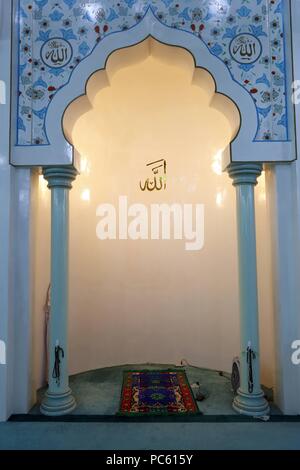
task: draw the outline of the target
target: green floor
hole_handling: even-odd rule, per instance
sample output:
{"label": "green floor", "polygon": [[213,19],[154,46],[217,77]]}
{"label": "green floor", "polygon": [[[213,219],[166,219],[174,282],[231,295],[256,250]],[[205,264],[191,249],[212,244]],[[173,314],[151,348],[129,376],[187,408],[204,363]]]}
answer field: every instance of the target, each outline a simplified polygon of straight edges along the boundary
{"label": "green floor", "polygon": [[[80,374],[71,377],[71,385],[78,404],[75,414],[82,416],[83,422],[14,422],[0,423],[0,449],[14,450],[45,449],[91,449],[119,450],[134,449],[158,450],[219,449],[233,450],[248,449],[300,449],[300,422],[264,422],[250,419],[246,422],[171,422],[84,422],[84,415],[115,415],[119,405],[123,370],[130,369],[145,368],[145,365],[130,365],[101,369]],[[188,367],[185,369],[191,385],[198,380],[202,386],[204,391],[208,394],[207,399],[199,404],[199,408],[206,417],[214,415],[227,415],[229,420],[234,416],[231,406],[232,396],[229,378],[222,376],[217,371]],[[40,418],[38,405],[33,408],[30,419]],[[167,368],[172,366],[152,365],[147,364],[147,368]],[[273,406],[272,413],[278,416],[279,411]]]}
{"label": "green floor", "polygon": [[[173,365],[151,364],[131,365],[119,366],[94,370],[71,376],[70,381],[70,385],[77,402],[77,407],[73,414],[80,415],[114,415],[118,412],[123,376],[123,371],[135,369],[160,369],[177,368]],[[188,366],[183,368],[186,372],[192,390],[197,391],[196,381],[200,383],[202,392],[208,397],[203,401],[198,403],[199,410],[205,415],[235,415],[231,405],[233,396],[231,388],[229,373],[222,375],[217,371]],[[39,403],[45,390],[40,390],[38,394],[38,403],[31,411],[32,414],[39,414]],[[272,405],[272,413],[277,414],[280,412]]]}

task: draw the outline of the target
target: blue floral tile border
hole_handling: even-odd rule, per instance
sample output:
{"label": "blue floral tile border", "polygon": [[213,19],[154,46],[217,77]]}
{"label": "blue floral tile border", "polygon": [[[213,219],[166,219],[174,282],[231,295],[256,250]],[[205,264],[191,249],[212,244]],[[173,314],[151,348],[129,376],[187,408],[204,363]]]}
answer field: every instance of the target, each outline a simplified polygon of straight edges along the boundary
{"label": "blue floral tile border", "polygon": [[223,61],[229,69],[234,80],[246,89],[254,100],[257,110],[258,122],[257,141],[288,141],[285,59],[285,45],[283,11],[283,0],[138,0],[88,0],[19,0],[19,84],[17,138],[17,145],[49,145],[45,129],[45,119],[49,104],[57,91],[67,82],[74,68],[91,53],[96,46],[101,47],[102,38],[114,32],[125,31],[141,21],[149,8],[160,22],[170,27],[184,30],[196,36],[207,45],[211,53]]}

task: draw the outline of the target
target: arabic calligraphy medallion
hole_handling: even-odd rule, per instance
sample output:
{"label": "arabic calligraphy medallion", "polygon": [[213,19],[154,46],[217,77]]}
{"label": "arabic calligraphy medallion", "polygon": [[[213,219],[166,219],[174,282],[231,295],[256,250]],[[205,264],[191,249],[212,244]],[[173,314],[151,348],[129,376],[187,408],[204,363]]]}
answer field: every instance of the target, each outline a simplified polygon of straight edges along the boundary
{"label": "arabic calligraphy medallion", "polygon": [[65,66],[71,61],[73,54],[73,50],[71,44],[66,40],[62,38],[51,38],[44,43],[41,49],[41,58],[45,65],[52,68],[60,68]]}
{"label": "arabic calligraphy medallion", "polygon": [[255,62],[260,58],[262,51],[262,45],[259,39],[253,35],[248,33],[242,33],[233,38],[229,46],[229,50],[232,57],[235,61],[241,64],[251,64]]}

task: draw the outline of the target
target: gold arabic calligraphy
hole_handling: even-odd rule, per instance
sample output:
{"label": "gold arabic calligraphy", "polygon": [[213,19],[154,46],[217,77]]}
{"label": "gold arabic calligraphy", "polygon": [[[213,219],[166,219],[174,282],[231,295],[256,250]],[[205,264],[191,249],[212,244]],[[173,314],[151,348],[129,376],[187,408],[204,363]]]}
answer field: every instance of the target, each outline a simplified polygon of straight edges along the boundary
{"label": "gold arabic calligraphy", "polygon": [[148,163],[146,166],[152,167],[152,171],[155,177],[151,178],[147,178],[144,183],[143,185],[141,181],[140,182],[140,189],[143,191],[147,190],[150,191],[156,190],[159,191],[163,189],[165,190],[166,188],[166,168],[167,164],[165,159],[161,159],[156,161]]}

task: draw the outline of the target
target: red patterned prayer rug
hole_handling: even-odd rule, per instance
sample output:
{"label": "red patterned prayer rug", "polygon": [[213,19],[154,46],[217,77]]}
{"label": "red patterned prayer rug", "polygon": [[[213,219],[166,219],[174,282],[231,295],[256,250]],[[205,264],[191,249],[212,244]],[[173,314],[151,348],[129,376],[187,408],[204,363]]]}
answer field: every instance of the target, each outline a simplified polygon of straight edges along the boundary
{"label": "red patterned prayer rug", "polygon": [[128,371],[124,372],[120,409],[118,414],[127,416],[164,415],[183,415],[198,414],[199,411],[187,378],[185,372],[180,370],[144,370],[142,371]]}

